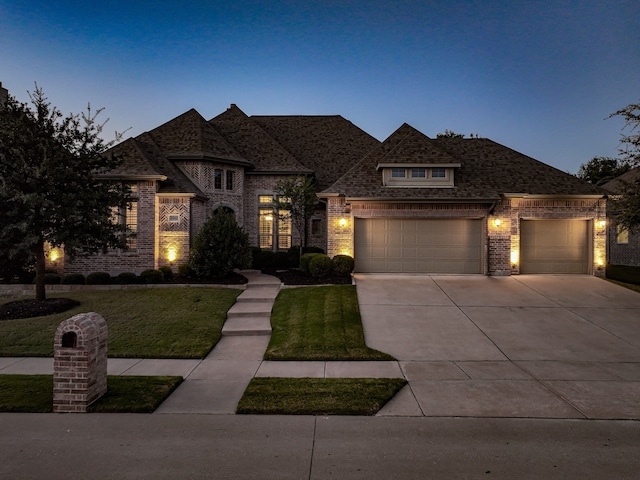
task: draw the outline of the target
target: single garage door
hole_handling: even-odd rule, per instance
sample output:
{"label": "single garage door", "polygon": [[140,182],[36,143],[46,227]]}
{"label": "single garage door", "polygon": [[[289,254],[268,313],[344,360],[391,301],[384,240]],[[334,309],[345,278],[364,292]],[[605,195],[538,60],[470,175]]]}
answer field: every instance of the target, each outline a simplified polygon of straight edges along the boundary
{"label": "single garage door", "polygon": [[521,220],[520,272],[525,274],[536,273],[577,274],[589,274],[590,242],[589,228],[590,222],[586,220]]}
{"label": "single garage door", "polygon": [[355,219],[355,272],[367,273],[399,272],[404,273],[450,273],[461,274],[482,273],[482,220],[466,219],[405,219],[373,218],[373,219]]}

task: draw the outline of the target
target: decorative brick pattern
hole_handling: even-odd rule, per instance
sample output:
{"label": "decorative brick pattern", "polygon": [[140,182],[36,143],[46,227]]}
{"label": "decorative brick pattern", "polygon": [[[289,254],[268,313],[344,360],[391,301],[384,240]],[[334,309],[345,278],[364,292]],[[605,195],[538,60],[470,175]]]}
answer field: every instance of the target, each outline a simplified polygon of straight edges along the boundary
{"label": "decorative brick pattern", "polygon": [[102,316],[93,312],[76,315],[62,322],[57,329],[54,338],[53,410],[57,413],[63,413],[86,412],[89,405],[106,393],[107,389],[107,354],[108,332],[106,321]]}

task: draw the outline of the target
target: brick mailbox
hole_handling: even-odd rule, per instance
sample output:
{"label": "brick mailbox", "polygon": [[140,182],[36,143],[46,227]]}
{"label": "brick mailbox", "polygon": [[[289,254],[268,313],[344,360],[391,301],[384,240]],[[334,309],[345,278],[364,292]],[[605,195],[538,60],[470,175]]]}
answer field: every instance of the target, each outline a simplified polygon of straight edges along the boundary
{"label": "brick mailbox", "polygon": [[108,331],[106,322],[101,315],[91,312],[76,315],[62,322],[57,328],[54,340],[53,411],[59,413],[86,412],[89,405],[106,393],[107,389],[107,349]]}

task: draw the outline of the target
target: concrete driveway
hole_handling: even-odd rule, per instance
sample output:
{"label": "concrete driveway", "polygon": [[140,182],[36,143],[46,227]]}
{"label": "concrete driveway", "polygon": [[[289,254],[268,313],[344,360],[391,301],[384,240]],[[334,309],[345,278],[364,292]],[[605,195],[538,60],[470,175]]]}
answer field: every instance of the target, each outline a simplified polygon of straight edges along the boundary
{"label": "concrete driveway", "polygon": [[591,276],[522,275],[509,277],[453,276],[364,275],[355,276],[367,345],[396,356],[409,385],[379,413],[388,416],[420,415],[436,416],[640,419],[640,294]]}

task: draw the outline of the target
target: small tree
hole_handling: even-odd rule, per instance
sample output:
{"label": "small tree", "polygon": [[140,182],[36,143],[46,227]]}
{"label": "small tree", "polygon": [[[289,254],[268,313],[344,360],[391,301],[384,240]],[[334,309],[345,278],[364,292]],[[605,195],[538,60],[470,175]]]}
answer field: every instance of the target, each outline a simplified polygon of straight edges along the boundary
{"label": "small tree", "polygon": [[601,185],[623,174],[630,169],[630,165],[625,161],[617,158],[607,157],[593,157],[590,161],[584,164],[580,165],[578,172],[575,176],[595,185]]}
{"label": "small tree", "polygon": [[195,238],[191,249],[189,265],[198,277],[205,278],[221,278],[226,276],[235,268],[247,268],[251,262],[251,253],[248,236],[237,223],[233,214],[218,208],[202,227]]}
{"label": "small tree", "polygon": [[457,133],[451,130],[447,129],[442,133],[438,133],[436,134],[436,138],[464,138],[464,134]]}
{"label": "small tree", "polygon": [[120,165],[120,159],[104,155],[107,148],[121,138],[117,133],[115,142],[105,142],[100,138],[106,122],[98,123],[97,118],[102,110],[92,111],[90,107],[81,115],[64,115],[49,103],[42,90],[36,85],[35,91],[30,93],[31,105],[19,103],[12,96],[0,105],[0,212],[0,254],[13,258],[26,254],[36,262],[36,300],[45,300],[44,276],[45,272],[45,247],[47,243],[54,247],[64,246],[65,255],[72,259],[75,255],[95,253],[111,247],[124,247],[124,226],[112,221],[112,207],[126,205],[128,201],[128,189],[120,182],[107,181],[98,177]]}
{"label": "small tree", "polygon": [[280,181],[275,186],[274,191],[276,199],[276,207],[279,213],[280,218],[285,219],[290,219],[293,226],[299,237],[299,244],[302,248],[307,246],[307,223],[314,212],[317,201],[317,197],[313,179],[309,177],[299,176]]}

